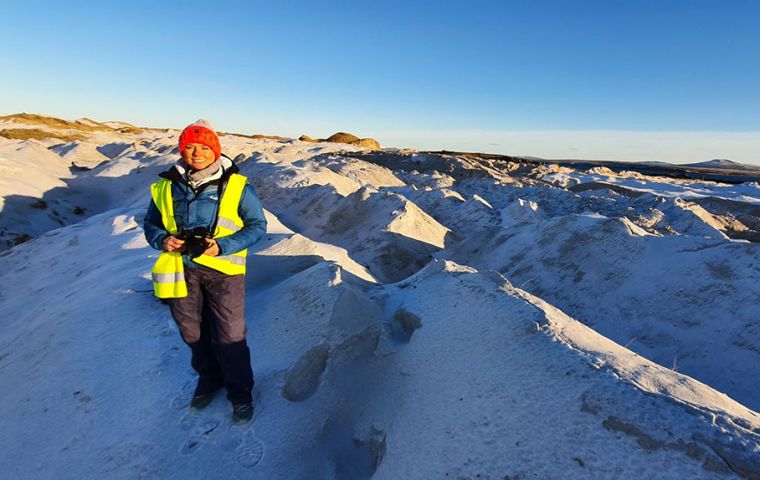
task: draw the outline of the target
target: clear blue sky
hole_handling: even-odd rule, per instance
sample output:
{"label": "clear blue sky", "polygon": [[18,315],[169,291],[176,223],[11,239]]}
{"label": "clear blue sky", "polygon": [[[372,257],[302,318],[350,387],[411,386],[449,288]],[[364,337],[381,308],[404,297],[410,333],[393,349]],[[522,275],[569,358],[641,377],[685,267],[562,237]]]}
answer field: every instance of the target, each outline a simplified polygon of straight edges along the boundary
{"label": "clear blue sky", "polygon": [[[210,119],[223,131],[322,136],[344,129],[395,146],[481,150],[548,156],[617,156],[589,144],[588,131],[614,133],[604,140],[613,148],[617,137],[631,152],[618,158],[698,161],[720,156],[746,161],[760,160],[760,137],[760,67],[760,1],[643,0],[511,1],[353,1],[151,2],[138,0],[127,2],[4,1],[0,18],[0,113],[35,112],[71,118],[117,119],[148,126],[181,127],[201,116]],[[716,148],[694,151],[695,158],[681,158],[692,144],[683,138],[700,138]],[[521,140],[517,132],[529,132],[535,143]]]}

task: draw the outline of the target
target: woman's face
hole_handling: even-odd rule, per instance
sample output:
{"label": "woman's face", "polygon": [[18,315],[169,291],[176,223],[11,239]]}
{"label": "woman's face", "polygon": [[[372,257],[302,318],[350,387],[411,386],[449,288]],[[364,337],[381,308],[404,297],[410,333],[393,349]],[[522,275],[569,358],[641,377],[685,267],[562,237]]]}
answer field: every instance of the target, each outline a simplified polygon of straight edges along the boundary
{"label": "woman's face", "polygon": [[215,160],[215,155],[212,149],[203,144],[195,143],[189,143],[180,154],[186,164],[193,170],[201,170],[212,164]]}

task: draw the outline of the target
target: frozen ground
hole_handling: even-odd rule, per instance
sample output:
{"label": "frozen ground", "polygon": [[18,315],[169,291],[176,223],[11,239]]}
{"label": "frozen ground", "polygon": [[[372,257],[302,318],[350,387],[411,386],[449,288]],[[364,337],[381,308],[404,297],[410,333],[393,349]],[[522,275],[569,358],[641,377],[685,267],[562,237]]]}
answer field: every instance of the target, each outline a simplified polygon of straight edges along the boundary
{"label": "frozen ground", "polygon": [[[157,254],[145,244],[140,225],[147,203],[149,183],[176,159],[176,131],[124,132],[99,130],[83,141],[0,139],[0,194],[4,200],[0,224],[6,243],[0,261],[0,377],[3,383],[0,469],[10,478],[337,478],[341,479],[458,478],[760,478],[760,297],[756,210],[760,197],[758,184],[733,185],[513,164],[494,165],[464,157],[392,151],[368,155],[346,145],[224,136],[223,151],[237,161],[261,195],[269,221],[268,236],[249,251],[247,313],[255,376],[256,417],[250,426],[232,426],[222,393],[205,412],[187,411],[194,380],[188,356],[166,307],[152,297],[148,271]],[[32,239],[10,248],[22,234]]]}

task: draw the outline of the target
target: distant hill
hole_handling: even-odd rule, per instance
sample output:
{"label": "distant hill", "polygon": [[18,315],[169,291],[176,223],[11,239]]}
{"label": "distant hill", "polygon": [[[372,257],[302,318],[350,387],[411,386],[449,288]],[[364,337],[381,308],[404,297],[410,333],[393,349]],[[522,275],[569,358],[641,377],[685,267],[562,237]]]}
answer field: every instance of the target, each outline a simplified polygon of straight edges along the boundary
{"label": "distant hill", "polygon": [[714,159],[709,161],[687,164],[681,164],[681,166],[703,168],[716,168],[734,170],[760,170],[760,167],[756,166],[748,165],[726,159]]}
{"label": "distant hill", "polygon": [[659,166],[673,166],[673,164],[668,162],[660,161],[645,161],[641,162],[638,162],[644,165]]}

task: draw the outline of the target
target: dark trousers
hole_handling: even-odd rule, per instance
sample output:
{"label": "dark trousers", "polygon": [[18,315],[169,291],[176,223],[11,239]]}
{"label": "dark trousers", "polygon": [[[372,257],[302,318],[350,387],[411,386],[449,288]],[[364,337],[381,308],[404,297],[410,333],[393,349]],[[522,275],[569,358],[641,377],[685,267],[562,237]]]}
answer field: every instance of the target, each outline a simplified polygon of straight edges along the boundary
{"label": "dark trousers", "polygon": [[200,375],[195,394],[209,393],[223,386],[227,387],[227,397],[233,403],[247,403],[252,401],[251,391],[254,383],[249,350],[246,340],[246,329],[244,311],[245,279],[244,275],[227,275],[212,269],[201,266],[197,268],[185,268],[185,277],[188,293],[187,297],[170,299],[168,303],[173,317],[179,328],[183,340],[192,350],[191,366]]}

